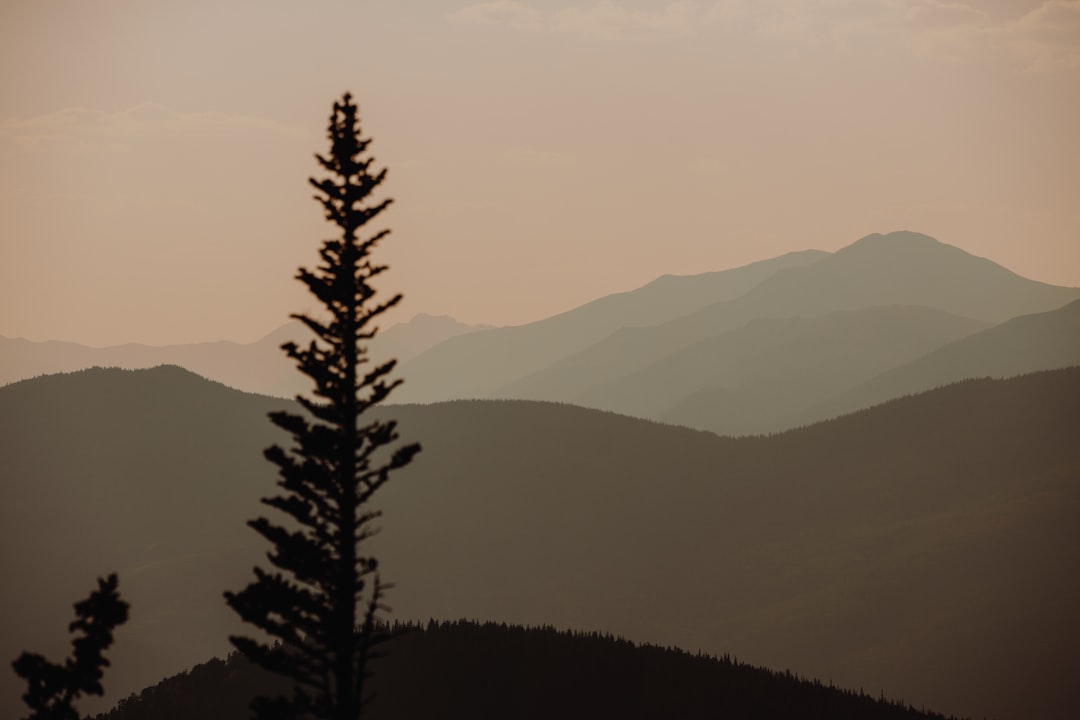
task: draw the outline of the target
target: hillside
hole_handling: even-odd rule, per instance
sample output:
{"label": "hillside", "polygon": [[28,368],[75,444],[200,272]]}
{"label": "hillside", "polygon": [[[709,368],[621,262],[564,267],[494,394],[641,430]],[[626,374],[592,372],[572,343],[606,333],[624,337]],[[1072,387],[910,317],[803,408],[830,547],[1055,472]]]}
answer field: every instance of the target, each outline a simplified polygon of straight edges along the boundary
{"label": "hillside", "polygon": [[717,302],[737,297],[780,270],[812,264],[827,255],[820,251],[808,250],[792,253],[733,269],[690,276],[664,276],[636,290],[606,296],[564,313],[525,325],[492,329],[466,337],[456,338],[436,346],[407,364],[403,372],[413,381],[401,391],[401,401],[424,402],[489,396],[502,386],[596,343],[623,327],[664,323]]}
{"label": "hillside", "polygon": [[[365,718],[389,720],[420,718],[469,718],[473,720],[530,719],[594,720],[598,718],[696,718],[737,717],[747,720],[779,720],[826,717],[832,720],[945,720],[942,716],[891,702],[739,663],[728,657],[714,658],[653,646],[639,646],[606,635],[558,632],[551,628],[521,628],[489,623],[434,622],[398,628],[370,679],[373,703],[365,709]],[[249,664],[243,656],[233,655],[226,660],[213,659],[121,701],[116,708],[94,720],[246,720],[251,697],[289,694],[289,685]]]}
{"label": "hillside", "polygon": [[902,362],[910,360],[984,327],[980,323],[930,308],[916,307],[878,307],[811,317],[758,318],[741,327],[694,344],[628,376],[604,383],[574,398],[576,404],[728,434],[749,434],[769,425],[774,420],[821,401]]}
{"label": "hillside", "polygon": [[886,235],[872,234],[812,264],[777,272],[739,297],[714,304],[669,322],[648,327],[627,327],[598,342],[535,373],[520,378],[498,390],[497,396],[572,402],[608,382],[624,378],[690,346],[743,326],[754,319],[802,317],[881,306],[921,305],[992,325],[1020,315],[1056,309],[1080,297],[1080,288],[1057,287],[1025,279],[992,262],[915,232],[894,232]]}
{"label": "hillside", "polygon": [[[0,386],[41,375],[75,371],[92,367],[116,367],[128,369],[142,369],[168,364],[181,366],[195,373],[243,391],[282,397],[290,397],[307,390],[292,361],[285,357],[279,346],[288,341],[304,342],[308,332],[297,322],[289,322],[251,344],[226,341],[158,346],[135,343],[99,348],[58,341],[35,342],[20,338],[0,337]],[[447,316],[433,316],[421,314],[407,322],[391,325],[373,341],[372,350],[379,357],[396,358],[403,362],[454,336],[486,328],[462,324]]]}
{"label": "hillside", "polygon": [[889,370],[811,408],[778,422],[770,430],[780,430],[820,421],[897,398],[974,377],[1003,377],[1080,365],[1080,301],[1076,301],[1050,312],[1025,315],[948,344],[911,362]]}
{"label": "hillside", "polygon": [[[397,618],[471,618],[615,633],[636,640],[720,654],[886,695],[948,713],[1016,719],[1076,717],[1072,662],[1080,602],[1080,443],[1080,368],[997,381],[966,382],[776,437],[731,439],[570,406],[525,402],[462,402],[386,408],[399,420],[403,439],[423,442],[421,457],[380,494],[385,526],[374,548],[395,588],[390,601]],[[142,371],[97,370],[35,379],[0,388],[0,541],[15,550],[0,559],[0,654],[11,657],[29,647],[54,657],[64,651],[71,604],[102,573],[119,570],[122,592],[133,603],[132,621],[119,631],[109,686],[111,701],[228,649],[224,638],[238,627],[221,600],[221,591],[242,585],[266,548],[245,525],[274,481],[260,449],[281,438],[264,416],[286,402],[238,393],[174,367]],[[17,694],[12,676],[1,676],[0,713],[9,717]]]}

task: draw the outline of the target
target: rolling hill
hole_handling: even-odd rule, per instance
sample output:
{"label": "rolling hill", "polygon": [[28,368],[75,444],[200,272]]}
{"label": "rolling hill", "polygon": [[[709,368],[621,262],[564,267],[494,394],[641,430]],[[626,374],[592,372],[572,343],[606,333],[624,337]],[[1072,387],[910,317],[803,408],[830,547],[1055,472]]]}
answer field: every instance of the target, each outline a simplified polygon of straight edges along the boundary
{"label": "rolling hill", "polygon": [[[942,716],[860,693],[844,691],[782,673],[749,666],[727,657],[708,657],[655,646],[641,646],[597,633],[558,632],[551,628],[520,628],[491,623],[433,622],[396,628],[369,681],[373,703],[365,708],[364,717],[373,720],[428,718],[469,718],[473,720],[529,719],[594,720],[598,718],[676,718],[686,720],[736,716],[745,720],[789,720],[794,717],[863,720],[945,720]],[[111,711],[94,720],[247,720],[253,696],[289,695],[289,687],[235,654],[225,660],[213,659],[123,700]]]}
{"label": "rolling hill", "polygon": [[[1080,601],[1080,473],[1080,368],[1007,379],[965,382],[775,437],[732,439],[566,405],[511,401],[459,402],[386,408],[400,423],[402,437],[425,445],[420,458],[380,493],[385,525],[374,548],[395,588],[390,599],[397,619],[467,618],[615,633],[634,640],[734,656],[743,660],[961,715],[1064,720],[1078,714],[1073,665]],[[172,366],[143,371],[99,370],[38,378],[0,388],[0,539],[8,549],[0,565],[0,654],[13,658],[23,648],[55,656],[65,652],[70,606],[102,574],[117,569],[133,618],[118,633],[107,703],[227,650],[225,636],[238,628],[220,594],[242,585],[267,548],[244,523],[263,510],[256,499],[272,491],[273,475],[260,450],[280,437],[264,414],[288,402],[240,393]],[[13,675],[0,676],[0,714],[11,715],[17,693]]]}

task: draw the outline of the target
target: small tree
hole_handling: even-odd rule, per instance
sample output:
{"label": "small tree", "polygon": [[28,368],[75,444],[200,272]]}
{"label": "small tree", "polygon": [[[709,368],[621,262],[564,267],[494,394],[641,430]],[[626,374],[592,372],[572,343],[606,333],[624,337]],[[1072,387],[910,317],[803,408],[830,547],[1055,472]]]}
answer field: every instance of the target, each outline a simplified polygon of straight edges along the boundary
{"label": "small tree", "polygon": [[380,639],[376,619],[386,587],[380,580],[376,558],[363,554],[360,547],[375,531],[371,523],[380,516],[368,503],[393,470],[406,466],[420,449],[417,443],[381,450],[397,440],[396,422],[370,419],[360,425],[361,415],[384,400],[401,381],[388,378],[397,361],[391,360],[360,372],[369,361],[366,345],[378,332],[371,322],[402,299],[400,294],[378,304],[370,281],[388,268],[371,262],[371,251],[389,232],[386,228],[361,239],[358,231],[388,207],[392,200],[367,201],[384,179],[387,170],[372,171],[373,159],[363,157],[371,139],[361,139],[357,106],[347,92],[334,106],[329,125],[330,155],[315,157],[331,177],[310,180],[329,220],[341,231],[338,238],[325,240],[320,251],[322,262],[313,272],[302,267],[297,275],[327,310],[327,319],[294,314],[316,337],[304,349],[291,342],[281,346],[314,383],[313,398],[296,397],[310,417],[284,412],[270,413],[272,422],[292,435],[295,445],[289,453],[275,445],[264,454],[279,470],[281,494],[261,501],[292,518],[288,528],[261,517],[248,524],[275,546],[267,557],[277,571],[254,570],[256,579],[239,593],[225,592],[227,603],[246,621],[255,625],[280,643],[277,648],[245,637],[231,637],[232,644],[258,664],[295,681],[292,698],[258,699],[255,704],[257,718],[314,717],[341,720],[357,718],[365,698],[363,688],[371,647]]}
{"label": "small tree", "polygon": [[80,716],[72,704],[83,694],[103,695],[102,672],[110,663],[102,654],[113,642],[113,630],[127,620],[129,605],[120,598],[117,590],[118,580],[115,573],[104,579],[98,578],[98,588],[84,600],[75,604],[76,618],[69,626],[69,632],[82,634],[73,640],[73,654],[61,665],[54,664],[38,654],[24,652],[12,663],[16,674],[27,680],[28,690],[23,699],[32,712],[26,720],[79,720]]}

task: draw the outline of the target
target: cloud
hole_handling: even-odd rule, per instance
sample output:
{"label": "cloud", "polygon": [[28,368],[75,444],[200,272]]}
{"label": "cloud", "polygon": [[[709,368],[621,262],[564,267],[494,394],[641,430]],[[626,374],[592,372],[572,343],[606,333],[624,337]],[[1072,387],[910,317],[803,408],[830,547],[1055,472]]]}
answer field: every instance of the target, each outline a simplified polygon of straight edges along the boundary
{"label": "cloud", "polygon": [[125,110],[112,112],[82,107],[70,107],[49,114],[28,118],[8,118],[0,123],[0,142],[30,151],[83,152],[117,152],[131,149],[132,143],[150,133],[171,132],[215,131],[229,134],[244,133],[302,138],[310,136],[308,131],[284,125],[263,117],[215,112],[182,112],[154,103],[144,103]]}
{"label": "cloud", "polygon": [[973,61],[1003,55],[1012,59],[1023,71],[1038,72],[1080,69],[1080,0],[1051,0],[1042,3],[1019,18],[1006,20],[996,20],[978,9],[958,3],[950,3],[937,0],[893,0],[893,5],[907,5],[904,16],[912,32],[912,45],[916,52],[925,56],[945,57],[959,61]]}
{"label": "cloud", "polygon": [[839,51],[885,43],[918,56],[973,62],[1004,56],[1030,72],[1080,69],[1080,0],[1046,0],[1019,18],[995,17],[973,0],[677,0],[663,4],[630,6],[628,0],[579,0],[555,9],[541,10],[520,0],[496,0],[464,7],[447,17],[457,23],[563,33],[586,39],[620,42],[679,39],[705,31],[710,27],[729,26],[765,42],[813,44]]}
{"label": "cloud", "polygon": [[582,38],[621,42],[682,37],[691,34],[695,28],[695,22],[702,17],[702,5],[696,0],[676,0],[656,9],[631,9],[613,0],[594,0],[563,7],[546,13],[517,0],[496,0],[463,7],[447,16],[449,21],[459,24],[504,27],[520,30],[545,30],[572,35]]}
{"label": "cloud", "polygon": [[823,29],[829,19],[824,17],[821,8],[816,8],[805,3],[762,4],[763,12],[760,13],[756,26],[756,33],[759,37],[784,40],[818,41],[824,37]]}
{"label": "cloud", "polygon": [[543,27],[543,18],[539,11],[515,0],[497,0],[493,2],[481,3],[462,8],[450,14],[447,18],[452,22],[467,25],[505,26],[520,30],[537,30]]}
{"label": "cloud", "polygon": [[722,23],[731,21],[744,16],[748,8],[748,0],[716,0],[704,11],[703,20],[707,23]]}
{"label": "cloud", "polygon": [[716,23],[735,19],[748,20],[756,36],[765,39],[819,43],[831,41],[835,49],[846,49],[850,41],[859,39],[910,38],[918,36],[925,30],[935,31],[960,25],[965,26],[985,21],[985,14],[965,4],[948,0],[793,0],[720,0],[710,10],[707,17]]}
{"label": "cloud", "polygon": [[1019,64],[1024,71],[1080,70],[1080,0],[1046,0],[1019,18],[995,17],[977,3],[958,0],[757,0],[718,0],[705,14],[705,19],[714,22],[749,22],[756,36],[763,39],[816,43],[830,41],[834,49],[844,50],[857,41],[892,42],[918,56],[948,59],[961,62],[976,62],[1003,56]]}
{"label": "cloud", "polygon": [[586,38],[621,41],[628,41],[683,37],[691,34],[695,28],[695,22],[700,16],[702,8],[699,3],[692,0],[679,0],[659,9],[628,9],[610,0],[600,0],[588,6],[564,8],[556,13],[552,26],[555,30]]}
{"label": "cloud", "polygon": [[1003,31],[1004,43],[1010,52],[1022,62],[1028,71],[1049,71],[1059,69],[1080,69],[1080,0],[1051,0],[1025,15]]}
{"label": "cloud", "polygon": [[942,0],[902,0],[898,2],[888,2],[884,5],[893,7],[893,12],[901,17],[910,27],[924,27],[935,28],[953,26],[968,26],[976,24],[983,24],[989,21],[989,16],[975,7],[958,2],[950,2]]}

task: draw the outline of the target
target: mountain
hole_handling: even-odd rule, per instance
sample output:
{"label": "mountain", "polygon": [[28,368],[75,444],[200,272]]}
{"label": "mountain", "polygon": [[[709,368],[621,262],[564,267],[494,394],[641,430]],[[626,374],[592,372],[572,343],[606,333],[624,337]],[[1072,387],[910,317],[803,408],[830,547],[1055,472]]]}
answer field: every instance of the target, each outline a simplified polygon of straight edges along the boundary
{"label": "mountain", "polygon": [[452,399],[484,397],[519,377],[537,371],[562,358],[597,342],[623,327],[663,323],[719,301],[737,297],[778,271],[813,264],[827,255],[822,251],[809,250],[790,254],[729,270],[689,276],[663,276],[637,290],[606,296],[564,313],[525,325],[492,329],[447,341],[407,363],[402,372],[411,380],[400,390],[403,402],[428,402]]}
{"label": "mountain", "polygon": [[[428,718],[515,719],[593,720],[597,718],[697,718],[738,717],[747,720],[787,720],[793,717],[827,717],[831,720],[945,720],[942,716],[858,693],[836,689],[790,675],[749,666],[727,657],[715,658],[654,646],[638,646],[621,639],[594,633],[559,632],[551,628],[521,628],[491,623],[431,621],[424,625],[397,627],[367,683],[374,701],[364,709],[364,717],[373,720]],[[223,661],[216,658],[122,700],[113,710],[94,720],[247,720],[252,697],[288,695],[291,688],[279,678],[252,665],[241,655],[235,654]]]}
{"label": "mountain", "polygon": [[709,430],[722,434],[750,434],[780,418],[830,397],[889,368],[986,327],[981,323],[927,307],[870,308],[811,317],[757,318],[743,326],[693,344],[633,374],[604,383],[574,398],[575,404]]}
{"label": "mountain", "polygon": [[[34,342],[19,338],[0,337],[0,386],[39,375],[73,371],[93,367],[113,367],[140,369],[166,364],[178,365],[198,374],[241,390],[285,397],[309,390],[295,370],[295,364],[284,355],[279,346],[288,341],[302,342],[309,334],[300,323],[290,322],[252,343],[216,342],[159,346],[152,346],[135,343],[99,348],[57,341]],[[488,327],[464,325],[449,317],[420,314],[408,322],[393,325],[379,334],[372,344],[372,354],[379,358],[395,358],[403,362],[452,337]]]}
{"label": "mountain", "polygon": [[772,429],[780,430],[807,424],[875,405],[896,398],[975,377],[1003,377],[1080,365],[1080,301],[1076,301],[1053,311],[1022,316],[956,341],[911,362],[885,372],[811,408],[776,423]]}
{"label": "mountain", "polygon": [[993,325],[1019,315],[1050,310],[1080,298],[1080,288],[1063,288],[1025,279],[996,264],[915,232],[872,234],[812,264],[779,271],[739,297],[714,304],[669,322],[648,327],[624,328],[597,343],[528,376],[502,386],[496,396],[570,402],[608,381],[626,377],[691,345],[742,326],[756,318],[805,317],[878,306],[922,305]]}
{"label": "mountain", "polygon": [[[1070,719],[1078,713],[1072,662],[1080,602],[1080,444],[1080,368],[1003,380],[965,382],[776,437],[731,439],[577,407],[535,402],[482,401],[387,407],[405,440],[420,440],[425,451],[380,493],[385,525],[373,548],[395,589],[389,599],[398,619],[470,618],[616,633],[635,640],[722,654],[900,698],[949,713],[1014,718]],[[0,388],[0,541],[11,550],[0,557],[0,656],[14,658],[23,648],[62,658],[72,603],[101,575],[117,570],[132,620],[118,631],[105,704],[228,649],[224,639],[240,625],[223,604],[221,591],[242,586],[268,548],[244,523],[264,510],[257,500],[273,490],[274,476],[260,450],[284,439],[264,415],[291,402],[244,394],[171,366],[142,371],[96,370],[33,379]],[[17,692],[12,673],[0,674],[0,715],[13,717]]]}
{"label": "mountain", "polygon": [[386,358],[395,358],[401,363],[406,362],[435,346],[451,338],[480,331],[493,329],[491,325],[464,324],[447,315],[433,315],[422,313],[414,316],[410,321],[393,325],[380,333],[374,340],[380,344],[373,351]]}

